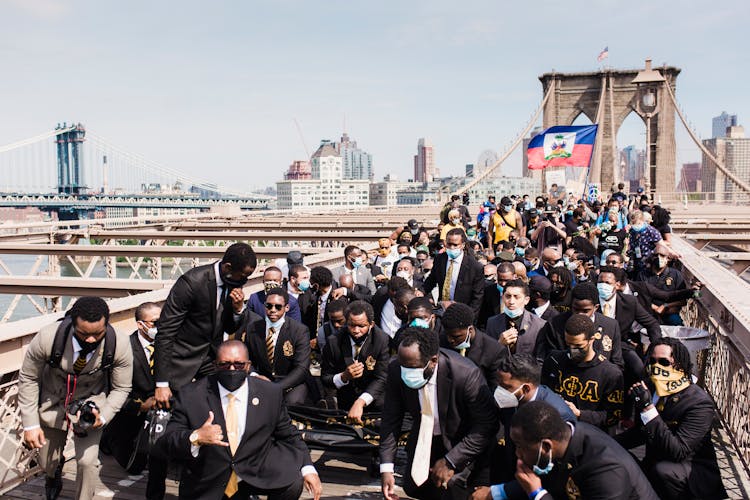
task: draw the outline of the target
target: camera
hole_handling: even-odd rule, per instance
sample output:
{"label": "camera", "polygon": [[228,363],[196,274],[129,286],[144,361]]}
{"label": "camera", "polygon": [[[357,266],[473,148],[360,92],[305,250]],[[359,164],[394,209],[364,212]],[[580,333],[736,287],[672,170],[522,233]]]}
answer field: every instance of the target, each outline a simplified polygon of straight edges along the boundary
{"label": "camera", "polygon": [[96,421],[96,416],[93,412],[93,410],[99,410],[98,406],[93,401],[75,400],[68,405],[67,412],[70,415],[74,417],[79,414],[77,420],[71,419],[74,434],[79,437],[86,437],[88,434],[88,430],[93,426]]}

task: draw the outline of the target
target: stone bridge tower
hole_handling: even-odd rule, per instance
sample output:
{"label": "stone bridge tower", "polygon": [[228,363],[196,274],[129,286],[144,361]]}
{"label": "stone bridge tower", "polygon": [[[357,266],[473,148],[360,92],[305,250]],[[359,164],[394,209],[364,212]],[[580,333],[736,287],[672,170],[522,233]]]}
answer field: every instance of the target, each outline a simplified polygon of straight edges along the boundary
{"label": "stone bridge tower", "polygon": [[676,146],[675,141],[675,109],[664,85],[670,85],[674,92],[679,69],[668,65],[655,70],[651,69],[651,61],[647,60],[645,70],[628,70],[606,69],[599,72],[581,73],[546,73],[539,77],[545,96],[550,87],[552,91],[543,110],[543,128],[571,125],[582,112],[594,123],[600,123],[589,178],[589,183],[598,183],[602,192],[608,192],[613,183],[621,182],[616,139],[619,128],[630,113],[635,112],[644,122],[647,130],[645,187],[649,192],[672,193],[675,189]]}

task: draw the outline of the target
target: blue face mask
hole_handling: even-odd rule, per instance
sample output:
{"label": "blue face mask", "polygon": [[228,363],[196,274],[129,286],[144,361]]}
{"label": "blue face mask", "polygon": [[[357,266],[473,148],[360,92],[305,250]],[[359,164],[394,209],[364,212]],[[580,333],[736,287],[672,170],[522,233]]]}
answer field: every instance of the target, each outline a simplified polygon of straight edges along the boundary
{"label": "blue face mask", "polygon": [[643,232],[646,228],[646,224],[645,223],[641,223],[639,224],[635,224],[630,227],[636,232],[639,233]]}
{"label": "blue face mask", "polygon": [[271,322],[267,317],[265,318],[266,324],[266,328],[267,330],[272,327],[277,331],[278,331],[284,320],[284,317],[280,318],[277,322]]}
{"label": "blue face mask", "polygon": [[460,249],[448,249],[447,248],[446,253],[451,260],[456,259],[462,254],[462,250]]}
{"label": "blue face mask", "polygon": [[497,284],[496,287],[500,295],[502,296],[504,292],[504,287],[505,286]]}
{"label": "blue face mask", "polygon": [[514,319],[520,317],[524,312],[524,308],[520,308],[515,310],[508,309],[504,304],[503,306],[503,313],[509,317],[510,318]]}
{"label": "blue face mask", "polygon": [[351,263],[354,269],[355,269],[359,268],[362,264],[363,260],[360,256],[353,261],[351,261]]}
{"label": "blue face mask", "polygon": [[611,298],[614,292],[614,287],[610,284],[601,282],[597,284],[597,288],[600,299],[605,301]]}
{"label": "blue face mask", "polygon": [[525,254],[525,248],[517,247],[516,246],[515,251],[516,255],[523,257]]}
{"label": "blue face mask", "polygon": [[425,320],[422,318],[415,318],[411,321],[410,326],[420,328],[429,329],[430,327],[429,322]]}
{"label": "blue face mask", "polygon": [[426,385],[428,381],[425,377],[425,368],[409,368],[401,366],[400,368],[401,372],[401,378],[404,384],[408,387],[412,389],[419,389],[425,385]]}
{"label": "blue face mask", "polygon": [[537,465],[541,457],[542,447],[541,442],[538,455],[537,462],[533,467],[533,471],[536,475],[540,476],[547,475],[552,470],[554,465],[551,458],[551,453],[545,468],[541,468]]}
{"label": "blue face mask", "polygon": [[470,346],[470,330],[467,329],[467,334],[465,340],[454,348],[455,350],[468,349]]}
{"label": "blue face mask", "polygon": [[299,281],[297,287],[298,285],[299,290],[303,292],[307,291],[310,287],[310,281],[308,280],[302,280],[300,281]]}

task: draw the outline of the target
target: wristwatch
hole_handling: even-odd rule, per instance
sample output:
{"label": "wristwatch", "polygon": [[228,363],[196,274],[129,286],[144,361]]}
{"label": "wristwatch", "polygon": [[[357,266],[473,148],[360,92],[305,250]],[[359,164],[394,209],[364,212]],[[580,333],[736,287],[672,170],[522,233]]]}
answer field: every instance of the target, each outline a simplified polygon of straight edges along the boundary
{"label": "wristwatch", "polygon": [[198,438],[198,433],[197,431],[193,431],[190,435],[189,438],[190,444],[193,446],[198,446],[198,442],[197,444]]}

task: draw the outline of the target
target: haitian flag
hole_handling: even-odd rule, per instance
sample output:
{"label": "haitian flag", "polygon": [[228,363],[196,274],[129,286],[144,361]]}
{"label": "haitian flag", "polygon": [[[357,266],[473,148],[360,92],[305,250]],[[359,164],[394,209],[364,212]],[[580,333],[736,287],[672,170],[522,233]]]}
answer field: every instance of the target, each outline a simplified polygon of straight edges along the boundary
{"label": "haitian flag", "polygon": [[589,167],[598,126],[594,124],[589,126],[555,126],[545,130],[530,140],[527,150],[528,162],[528,170],[538,170],[550,167]]}

